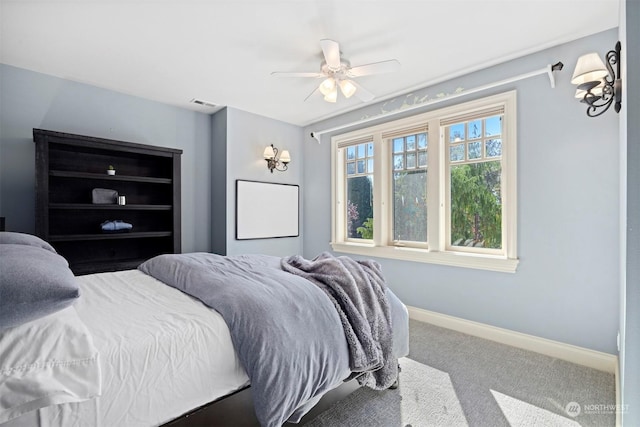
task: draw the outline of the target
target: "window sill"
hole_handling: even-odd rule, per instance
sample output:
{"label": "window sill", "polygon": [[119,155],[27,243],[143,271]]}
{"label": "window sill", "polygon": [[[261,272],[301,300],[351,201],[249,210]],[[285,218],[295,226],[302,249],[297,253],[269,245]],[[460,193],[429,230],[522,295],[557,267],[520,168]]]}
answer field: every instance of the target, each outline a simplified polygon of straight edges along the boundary
{"label": "window sill", "polygon": [[375,257],[394,259],[459,267],[479,269],[493,271],[515,273],[519,262],[519,259],[511,259],[497,256],[451,252],[438,252],[415,248],[374,246],[369,244],[353,243],[334,243],[330,243],[334,251],[344,253]]}

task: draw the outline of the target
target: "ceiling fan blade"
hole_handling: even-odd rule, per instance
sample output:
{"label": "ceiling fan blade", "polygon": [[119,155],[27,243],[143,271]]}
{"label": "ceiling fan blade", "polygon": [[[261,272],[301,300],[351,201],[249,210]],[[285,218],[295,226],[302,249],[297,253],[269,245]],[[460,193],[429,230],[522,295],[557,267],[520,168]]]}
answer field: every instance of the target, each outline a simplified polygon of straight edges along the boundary
{"label": "ceiling fan blade", "polygon": [[272,72],[271,75],[275,77],[310,77],[319,78],[325,76],[321,73],[315,72]]}
{"label": "ceiling fan blade", "polygon": [[304,100],[303,102],[305,102],[312,96],[316,93],[319,92],[319,88],[317,86]]}
{"label": "ceiling fan blade", "polygon": [[322,48],[326,63],[330,69],[334,70],[338,70],[341,66],[340,55],[340,50],[338,42],[328,39],[321,39],[320,42]]}
{"label": "ceiling fan blade", "polygon": [[354,95],[358,98],[363,102],[368,102],[374,99],[375,98],[374,94],[370,92],[364,88],[361,85],[354,81],[351,82],[356,86],[357,89]]}
{"label": "ceiling fan blade", "polygon": [[393,72],[400,70],[400,64],[397,60],[394,59],[353,67],[349,70],[347,74],[351,77],[356,77],[374,74],[379,74]]}

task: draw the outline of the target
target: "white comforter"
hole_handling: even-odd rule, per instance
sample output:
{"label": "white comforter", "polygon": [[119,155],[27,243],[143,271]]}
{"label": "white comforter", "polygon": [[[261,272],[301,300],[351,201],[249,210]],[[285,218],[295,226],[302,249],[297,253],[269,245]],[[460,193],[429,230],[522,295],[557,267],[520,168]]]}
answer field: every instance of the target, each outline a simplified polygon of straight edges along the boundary
{"label": "white comforter", "polygon": [[51,406],[13,420],[9,425],[82,427],[139,426],[160,425],[190,410],[236,390],[248,384],[248,378],[235,353],[228,328],[220,315],[196,300],[137,270],[79,276],[81,297],[74,307],[93,336],[94,343],[100,354],[102,373],[102,396],[85,402]]}

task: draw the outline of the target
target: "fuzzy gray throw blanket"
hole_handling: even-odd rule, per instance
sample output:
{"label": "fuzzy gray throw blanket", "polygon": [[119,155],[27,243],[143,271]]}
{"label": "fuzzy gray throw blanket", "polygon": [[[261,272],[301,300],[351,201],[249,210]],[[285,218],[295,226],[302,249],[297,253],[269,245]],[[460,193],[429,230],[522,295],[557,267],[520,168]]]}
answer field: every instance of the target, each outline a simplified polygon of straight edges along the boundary
{"label": "fuzzy gray throw blanket", "polygon": [[283,270],[309,280],[325,292],[338,311],[348,344],[350,355],[350,369],[355,373],[363,373],[357,378],[360,384],[375,389],[387,389],[397,380],[397,361],[392,354],[392,329],[389,304],[385,293],[386,285],[379,264],[373,260],[357,261],[345,256],[336,257],[325,251],[313,260],[305,259],[298,255],[282,259],[281,265]]}

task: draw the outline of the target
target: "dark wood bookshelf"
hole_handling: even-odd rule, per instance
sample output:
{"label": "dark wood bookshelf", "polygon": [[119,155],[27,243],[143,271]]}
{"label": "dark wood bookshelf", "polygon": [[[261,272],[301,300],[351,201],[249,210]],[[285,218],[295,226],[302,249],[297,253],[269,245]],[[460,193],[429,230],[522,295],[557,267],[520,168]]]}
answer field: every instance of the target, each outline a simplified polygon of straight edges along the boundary
{"label": "dark wood bookshelf", "polygon": [[115,263],[111,260],[99,261],[101,260],[93,260],[90,262],[79,262],[74,265],[74,273],[77,275],[91,274],[97,272],[108,272],[124,270],[135,269],[147,259],[129,259],[127,260],[121,260],[117,263]]}
{"label": "dark wood bookshelf", "polygon": [[72,241],[107,240],[120,239],[137,239],[155,237],[169,237],[173,234],[170,232],[110,232],[112,233],[88,234],[76,234],[54,235],[50,235],[49,242]]}
{"label": "dark wood bookshelf", "polygon": [[165,184],[171,184],[173,179],[138,176],[109,175],[93,173],[65,171],[58,171],[52,170],[49,176],[60,177],[90,179],[109,181],[119,181],[142,182]]}
{"label": "dark wood bookshelf", "polygon": [[[51,243],[58,252],[67,259],[75,275],[135,268],[142,262],[161,253],[181,253],[181,150],[39,129],[33,129],[36,148],[36,234]],[[126,197],[126,204],[93,204],[91,195],[94,188],[111,189]],[[102,232],[99,225],[108,220],[120,220],[133,224],[131,232]],[[116,169],[116,175],[108,175],[106,171],[110,164]]]}
{"label": "dark wood bookshelf", "polygon": [[156,210],[173,210],[173,205],[131,205],[133,204],[119,205],[115,204],[111,205],[92,204],[70,203],[49,203],[49,209],[62,209],[85,210]]}

